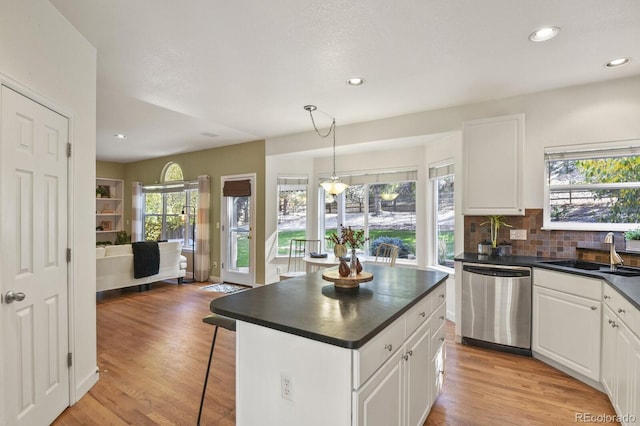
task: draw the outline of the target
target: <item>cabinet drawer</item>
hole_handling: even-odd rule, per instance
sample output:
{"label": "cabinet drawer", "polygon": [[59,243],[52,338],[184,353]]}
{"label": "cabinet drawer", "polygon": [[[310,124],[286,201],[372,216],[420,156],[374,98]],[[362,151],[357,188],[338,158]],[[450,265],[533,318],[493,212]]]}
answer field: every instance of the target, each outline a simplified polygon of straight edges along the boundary
{"label": "cabinet drawer", "polygon": [[551,289],[578,296],[600,301],[602,296],[602,280],[580,276],[568,273],[556,272],[538,268],[534,268],[533,273],[533,283],[534,285]]}
{"label": "cabinet drawer", "polygon": [[433,357],[440,348],[444,342],[446,329],[445,325],[446,321],[446,305],[443,304],[433,315],[431,319],[431,325],[432,334],[431,339],[430,356]]}
{"label": "cabinet drawer", "polygon": [[603,300],[606,305],[637,335],[640,336],[640,311],[614,289],[607,284],[604,284]]}
{"label": "cabinet drawer", "polygon": [[409,309],[405,315],[406,319],[406,335],[409,336],[423,323],[429,318],[432,312],[432,296],[435,294],[432,292],[425,297],[410,309]]}
{"label": "cabinet drawer", "polygon": [[443,282],[435,289],[428,295],[431,296],[431,312],[432,312],[439,308],[441,304],[443,304],[446,300],[446,282]]}
{"label": "cabinet drawer", "polygon": [[406,317],[403,315],[362,347],[360,349],[353,351],[354,361],[353,377],[354,389],[358,389],[383,363],[403,345],[405,338],[405,323]]}

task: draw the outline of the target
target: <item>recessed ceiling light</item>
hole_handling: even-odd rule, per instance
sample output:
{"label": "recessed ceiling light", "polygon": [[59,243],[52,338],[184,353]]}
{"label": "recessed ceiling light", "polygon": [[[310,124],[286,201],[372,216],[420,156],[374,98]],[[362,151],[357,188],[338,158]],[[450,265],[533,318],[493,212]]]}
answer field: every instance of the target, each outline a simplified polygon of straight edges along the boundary
{"label": "recessed ceiling light", "polygon": [[632,58],[619,58],[610,61],[605,64],[604,66],[608,68],[613,68],[625,65],[629,63],[631,59]]}
{"label": "recessed ceiling light", "polygon": [[364,84],[365,80],[363,78],[357,77],[353,77],[355,78],[350,78],[346,81],[347,83],[348,84],[352,86],[359,86]]}
{"label": "recessed ceiling light", "polygon": [[549,40],[553,38],[559,34],[560,28],[558,27],[546,27],[538,30],[534,32],[529,35],[529,40],[533,42],[541,42]]}
{"label": "recessed ceiling light", "polygon": [[112,136],[117,139],[122,140],[126,139],[127,137],[126,135],[119,133],[117,133]]}

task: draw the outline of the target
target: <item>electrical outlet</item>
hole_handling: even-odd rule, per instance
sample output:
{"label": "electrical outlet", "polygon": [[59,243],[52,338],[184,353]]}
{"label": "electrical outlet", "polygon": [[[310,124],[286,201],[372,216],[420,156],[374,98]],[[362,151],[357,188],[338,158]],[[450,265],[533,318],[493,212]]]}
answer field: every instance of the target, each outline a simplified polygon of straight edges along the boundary
{"label": "electrical outlet", "polygon": [[280,275],[282,272],[282,268],[278,267],[276,269],[277,274]]}
{"label": "electrical outlet", "polygon": [[510,239],[513,240],[526,240],[527,238],[527,230],[525,229],[521,229],[517,230],[510,230]]}
{"label": "electrical outlet", "polygon": [[282,371],[281,376],[281,397],[286,400],[293,401],[293,392],[292,380],[290,375]]}

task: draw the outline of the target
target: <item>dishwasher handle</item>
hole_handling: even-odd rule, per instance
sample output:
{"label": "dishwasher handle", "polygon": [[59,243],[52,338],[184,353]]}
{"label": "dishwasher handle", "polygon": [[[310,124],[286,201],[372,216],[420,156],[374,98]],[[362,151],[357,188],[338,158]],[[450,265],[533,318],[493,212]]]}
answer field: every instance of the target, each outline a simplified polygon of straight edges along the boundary
{"label": "dishwasher handle", "polygon": [[527,277],[531,275],[530,269],[526,268],[520,269],[514,269],[485,267],[466,265],[463,266],[463,271],[481,275],[499,277]]}

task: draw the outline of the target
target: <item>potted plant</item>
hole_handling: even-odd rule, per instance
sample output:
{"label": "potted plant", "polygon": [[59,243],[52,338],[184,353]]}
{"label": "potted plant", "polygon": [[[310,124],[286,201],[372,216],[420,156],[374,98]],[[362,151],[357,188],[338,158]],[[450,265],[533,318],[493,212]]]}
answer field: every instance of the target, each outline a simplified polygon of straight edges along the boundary
{"label": "potted plant", "polygon": [[625,232],[624,234],[626,243],[626,251],[640,251],[640,228],[636,228]]}
{"label": "potted plant", "polygon": [[501,254],[497,252],[498,243],[497,245],[498,235],[499,229],[504,226],[505,227],[513,227],[505,222],[504,216],[500,215],[488,215],[489,221],[485,222],[480,225],[481,226],[488,224],[490,225],[491,243],[492,248],[495,254]]}
{"label": "potted plant", "polygon": [[107,196],[107,192],[105,187],[103,186],[97,186],[96,189],[96,198],[102,198]]}
{"label": "potted plant", "polygon": [[[336,246],[342,245],[344,247],[349,246],[351,249],[351,254],[349,272],[349,276],[354,277],[361,271],[362,267],[356,255],[356,249],[361,248],[368,239],[365,236],[363,230],[352,230],[351,226],[345,227],[341,224],[340,226],[341,230],[341,235],[339,236],[335,233],[330,234],[329,239],[334,242]],[[335,246],[334,251],[337,257],[337,252],[335,252]],[[346,270],[344,267],[340,269]]]}

